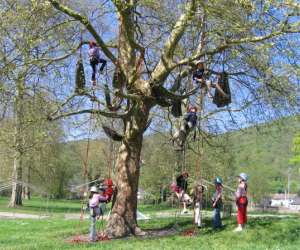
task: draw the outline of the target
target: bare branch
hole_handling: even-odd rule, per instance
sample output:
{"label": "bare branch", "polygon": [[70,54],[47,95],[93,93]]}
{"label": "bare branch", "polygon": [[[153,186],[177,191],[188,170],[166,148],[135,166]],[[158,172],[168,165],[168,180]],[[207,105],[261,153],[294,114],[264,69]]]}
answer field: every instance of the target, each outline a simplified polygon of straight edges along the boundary
{"label": "bare branch", "polygon": [[109,112],[101,110],[91,109],[87,109],[83,110],[66,113],[64,113],[53,117],[51,114],[47,117],[50,121],[54,121],[59,119],[73,116],[83,114],[90,114],[101,115],[108,118],[113,118],[124,119],[128,117],[131,113],[132,109],[124,113]]}
{"label": "bare branch", "polygon": [[169,67],[172,63],[172,59],[174,54],[175,49],[178,43],[182,37],[186,28],[188,24],[188,21],[191,20],[196,8],[196,2],[197,1],[193,0],[186,5],[186,9],[185,13],[182,14],[176,23],[169,37],[164,46],[160,61],[154,70],[152,74],[152,79],[157,82],[163,82],[164,80],[168,75],[170,71]]}
{"label": "bare branch", "polygon": [[62,12],[71,17],[72,17],[84,25],[86,28],[93,36],[96,40],[98,44],[101,48],[105,55],[115,64],[116,64],[117,60],[110,50],[109,50],[107,46],[103,40],[93,26],[86,17],[83,16],[79,13],[71,9],[66,6],[62,5],[62,4],[55,0],[48,0],[52,5],[54,8]]}

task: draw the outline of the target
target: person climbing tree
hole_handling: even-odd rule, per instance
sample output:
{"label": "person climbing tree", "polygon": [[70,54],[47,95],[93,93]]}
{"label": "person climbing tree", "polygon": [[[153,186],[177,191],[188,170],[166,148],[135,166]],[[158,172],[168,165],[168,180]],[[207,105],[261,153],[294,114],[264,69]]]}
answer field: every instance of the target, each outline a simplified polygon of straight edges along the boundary
{"label": "person climbing tree", "polygon": [[201,228],[202,224],[201,217],[201,213],[203,198],[203,194],[205,190],[204,186],[198,183],[199,184],[196,184],[193,190],[193,195],[194,213],[194,221],[195,225],[199,228]]}
{"label": "person climbing tree", "polygon": [[208,78],[208,74],[203,62],[202,61],[198,61],[196,64],[196,68],[194,72],[193,73],[193,80],[198,84],[199,84],[201,89],[204,89],[205,93],[207,93],[209,98],[213,98],[213,96],[211,92],[211,88],[214,87],[212,83]]}
{"label": "person climbing tree", "polygon": [[235,196],[236,196],[237,214],[237,219],[238,227],[233,231],[238,232],[242,231],[245,229],[245,225],[247,222],[247,207],[248,203],[247,194],[247,182],[248,178],[247,174],[243,173],[241,173],[238,177],[238,182],[239,182],[237,190]]}
{"label": "person climbing tree", "polygon": [[216,177],[214,182],[215,184],[215,192],[212,198],[213,216],[213,229],[219,229],[222,227],[221,214],[221,210],[223,205],[222,202],[222,188],[223,190],[222,180],[220,177]]}
{"label": "person climbing tree", "polygon": [[95,41],[89,41],[89,48],[88,52],[91,68],[92,66],[92,83],[94,87],[96,84],[96,73],[97,65],[101,62],[100,73],[102,73],[106,65],[107,61],[101,58],[100,55],[100,50]]}
{"label": "person climbing tree", "polygon": [[173,183],[171,186],[172,191],[174,191],[179,200],[179,201],[183,203],[183,209],[182,213],[187,213],[187,206],[191,205],[192,203],[191,197],[187,194],[188,182],[187,180],[189,176],[188,172],[185,171],[176,178],[176,183]]}
{"label": "person climbing tree", "polygon": [[197,108],[193,106],[189,108],[188,112],[184,115],[184,119],[183,124],[180,128],[180,130],[175,133],[173,137],[173,142],[175,142],[179,148],[181,150],[182,150],[187,137],[192,130],[196,127],[197,121]]}
{"label": "person climbing tree", "polygon": [[100,215],[103,215],[104,210],[103,207],[99,208],[100,203],[104,203],[108,201],[108,196],[104,195],[104,189],[102,188],[98,189],[96,186],[92,186],[90,190],[89,201],[88,205],[90,210],[90,221],[91,219],[90,232],[89,237],[90,241],[96,241],[97,239],[96,226],[96,220],[99,219]]}

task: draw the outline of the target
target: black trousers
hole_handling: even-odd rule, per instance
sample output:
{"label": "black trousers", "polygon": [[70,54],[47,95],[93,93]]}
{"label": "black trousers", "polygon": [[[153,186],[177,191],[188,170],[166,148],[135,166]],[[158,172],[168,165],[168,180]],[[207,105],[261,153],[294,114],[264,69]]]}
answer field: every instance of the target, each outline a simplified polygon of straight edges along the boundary
{"label": "black trousers", "polygon": [[95,81],[96,79],[96,72],[97,66],[100,62],[101,64],[100,71],[101,73],[104,69],[107,63],[107,61],[103,59],[100,58],[99,60],[95,58],[93,58],[90,60],[90,64],[92,68],[92,81]]}

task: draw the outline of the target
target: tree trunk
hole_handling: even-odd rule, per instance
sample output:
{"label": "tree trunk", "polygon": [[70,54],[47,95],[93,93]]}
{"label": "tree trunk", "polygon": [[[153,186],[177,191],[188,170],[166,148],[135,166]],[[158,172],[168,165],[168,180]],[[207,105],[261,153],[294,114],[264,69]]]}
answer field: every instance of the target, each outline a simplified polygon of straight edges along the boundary
{"label": "tree trunk", "polygon": [[106,230],[108,237],[115,238],[123,237],[131,234],[136,235],[141,233],[141,230],[138,228],[136,216],[137,206],[137,195],[140,170],[140,157],[142,146],[144,129],[147,123],[149,111],[144,111],[142,109],[138,112],[125,123],[125,137],[119,149],[116,167],[117,171],[116,178],[117,193],[116,198],[108,223]]}
{"label": "tree trunk", "polygon": [[12,180],[13,180],[12,190],[11,199],[9,205],[9,207],[14,207],[23,205],[22,204],[22,184],[18,182],[21,181],[22,181],[22,158],[21,154],[17,154],[15,157],[14,162],[13,172],[12,176],[13,176]]}
{"label": "tree trunk", "polygon": [[24,108],[23,104],[24,96],[25,85],[23,79],[19,79],[16,85],[17,89],[17,93],[15,99],[15,108],[14,112],[15,118],[15,136],[14,134],[15,148],[14,163],[13,167],[12,178],[13,183],[12,188],[11,199],[8,207],[14,207],[22,205],[22,175],[23,153],[24,155],[23,148],[23,138],[24,116]]}

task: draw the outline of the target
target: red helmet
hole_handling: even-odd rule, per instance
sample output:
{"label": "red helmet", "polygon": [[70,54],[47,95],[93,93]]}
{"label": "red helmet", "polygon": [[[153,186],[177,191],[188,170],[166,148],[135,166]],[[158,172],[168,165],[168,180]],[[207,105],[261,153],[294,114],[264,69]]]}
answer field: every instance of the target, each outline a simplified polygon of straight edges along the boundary
{"label": "red helmet", "polygon": [[97,45],[96,41],[92,40],[90,40],[89,43],[89,47],[95,47]]}
{"label": "red helmet", "polygon": [[193,106],[190,106],[188,110],[190,112],[197,112],[198,108],[197,110],[197,107]]}
{"label": "red helmet", "polygon": [[113,182],[112,179],[105,179],[104,182],[105,185],[109,186],[113,186]]}
{"label": "red helmet", "polygon": [[189,177],[189,173],[187,171],[183,171],[182,174],[184,176]]}

